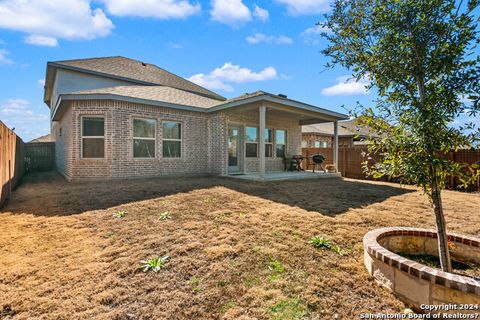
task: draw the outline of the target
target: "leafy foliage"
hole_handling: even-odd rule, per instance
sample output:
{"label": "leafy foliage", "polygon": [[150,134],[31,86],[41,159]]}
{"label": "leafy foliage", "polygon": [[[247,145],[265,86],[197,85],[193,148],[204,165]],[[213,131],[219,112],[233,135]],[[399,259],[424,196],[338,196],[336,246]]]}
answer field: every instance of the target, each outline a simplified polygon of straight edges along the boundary
{"label": "leafy foliage", "polygon": [[167,211],[163,212],[159,214],[159,219],[162,220],[166,220],[171,219],[170,213]]}
{"label": "leafy foliage", "polygon": [[[366,172],[376,178],[387,176],[402,182],[413,183],[421,187],[431,200],[433,205],[439,238],[439,253],[443,271],[451,271],[441,193],[449,176],[457,176],[464,187],[475,182],[480,176],[479,164],[456,163],[445,157],[445,153],[464,147],[474,146],[480,142],[480,128],[475,128],[475,124],[469,120],[462,126],[457,127],[452,124],[461,116],[473,118],[480,114],[480,60],[476,46],[480,41],[477,24],[480,19],[474,15],[480,4],[479,0],[458,1],[454,0],[361,0],[336,0],[333,9],[324,26],[331,31],[322,33],[330,45],[322,52],[333,59],[329,66],[339,64],[349,69],[357,80],[364,78],[370,80],[370,86],[377,89],[379,97],[376,102],[376,108],[359,106],[353,113],[357,118],[357,124],[365,125],[379,135],[380,139],[371,139],[364,167]],[[383,158],[378,162],[373,164],[371,154],[380,154]]]}
{"label": "leafy foliage", "polygon": [[353,112],[358,118],[358,123],[366,125],[381,137],[378,141],[373,139],[369,147],[369,153],[381,153],[384,160],[378,163],[365,162],[365,171],[376,178],[385,176],[421,186],[427,194],[431,195],[431,184],[437,179],[440,189],[444,189],[447,176],[455,175],[466,185],[474,182],[480,175],[479,166],[453,162],[445,158],[443,154],[459,148],[478,144],[480,140],[480,129],[470,120],[462,126],[456,128],[451,124],[461,115],[473,117],[480,116],[479,94],[480,90],[480,57],[475,55],[475,46],[479,40],[474,11],[479,5],[478,1],[469,1],[467,5],[451,0],[432,0],[422,1],[408,0],[394,1],[368,0],[364,1],[348,0],[336,0],[332,13],[325,24],[332,32],[324,35],[330,42],[330,46],[322,52],[333,58],[330,66],[340,64],[350,69],[355,79],[368,78],[372,87],[377,87],[380,98],[376,102],[376,109],[360,106]]}
{"label": "leafy foliage", "polygon": [[143,267],[143,271],[146,272],[150,270],[154,272],[157,272],[164,268],[169,260],[169,256],[165,256],[161,257],[153,257],[153,258],[141,261],[142,267]]}
{"label": "leafy foliage", "polygon": [[332,246],[332,242],[328,239],[326,237],[320,236],[313,236],[309,241],[310,244],[314,247],[318,249],[323,249],[321,248],[330,249]]}
{"label": "leafy foliage", "polygon": [[117,218],[121,218],[125,217],[125,216],[127,212],[125,211],[117,211],[112,214],[113,216],[113,217]]}

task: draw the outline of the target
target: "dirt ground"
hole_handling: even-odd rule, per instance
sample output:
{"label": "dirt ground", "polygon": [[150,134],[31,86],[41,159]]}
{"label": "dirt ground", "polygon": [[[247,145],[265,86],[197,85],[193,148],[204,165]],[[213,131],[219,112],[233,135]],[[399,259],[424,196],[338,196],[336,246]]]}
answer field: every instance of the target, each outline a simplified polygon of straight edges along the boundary
{"label": "dirt ground", "polygon": [[[370,229],[387,226],[434,227],[434,221],[429,203],[423,194],[413,187],[401,187],[395,184],[331,179],[261,183],[219,178],[152,179],[89,183],[68,183],[54,173],[29,174],[0,215],[0,318],[27,319],[268,319],[356,319],[361,312],[402,312],[406,306],[372,280],[363,266],[362,236]],[[480,195],[445,191],[443,197],[449,231],[480,236]],[[157,273],[142,273],[140,261],[152,257],[167,255],[171,258],[164,269]],[[343,256],[332,251],[313,248],[308,242],[313,235],[323,235],[341,247]],[[119,210],[127,212],[124,218],[116,218],[111,215]],[[172,219],[160,220],[160,214],[166,212]]]}

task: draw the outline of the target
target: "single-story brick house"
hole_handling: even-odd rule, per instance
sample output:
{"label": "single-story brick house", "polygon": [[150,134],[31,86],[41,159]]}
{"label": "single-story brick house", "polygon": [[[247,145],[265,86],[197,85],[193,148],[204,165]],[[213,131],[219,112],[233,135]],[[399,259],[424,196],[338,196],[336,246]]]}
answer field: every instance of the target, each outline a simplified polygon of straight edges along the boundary
{"label": "single-story brick house", "polygon": [[302,125],[315,123],[332,122],[336,125],[337,121],[347,119],[345,115],[290,99],[283,95],[276,95],[260,91],[228,99],[154,65],[122,57],[107,57],[49,62],[47,66],[44,100],[51,110],[51,136],[56,145],[56,167],[68,180],[167,176],[172,175],[219,175],[240,174],[256,172],[262,177],[268,172],[284,170],[284,158],[296,154],[301,154]]}

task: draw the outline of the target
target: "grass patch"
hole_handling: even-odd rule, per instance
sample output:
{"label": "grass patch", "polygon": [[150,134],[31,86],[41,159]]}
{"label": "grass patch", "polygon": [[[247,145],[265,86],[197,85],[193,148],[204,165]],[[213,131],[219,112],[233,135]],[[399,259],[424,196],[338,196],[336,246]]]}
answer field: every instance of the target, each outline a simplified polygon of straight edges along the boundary
{"label": "grass patch", "polygon": [[163,256],[165,257],[155,257],[141,261],[142,267],[144,272],[150,271],[157,272],[166,267],[167,262],[169,261],[169,257],[167,256]]}
{"label": "grass patch", "polygon": [[320,236],[314,236],[309,240],[309,244],[311,244],[314,248],[319,249],[330,249],[332,246],[332,242],[328,239],[326,237]]}
{"label": "grass patch", "polygon": [[236,307],[236,302],[232,300],[232,301],[227,302],[229,303],[222,304],[219,311],[222,313],[224,313],[229,310],[235,307]]}
{"label": "grass patch", "polygon": [[170,213],[167,211],[160,213],[159,216],[159,220],[167,220],[171,219]]}
{"label": "grass patch", "polygon": [[268,264],[268,268],[270,272],[270,274],[268,278],[270,281],[274,281],[277,280],[282,277],[282,276],[285,272],[285,268],[283,264],[280,261],[270,258],[270,260]]}
{"label": "grass patch", "polygon": [[306,304],[302,300],[298,298],[287,299],[276,304],[269,309],[270,319],[273,320],[300,320],[305,318],[308,314],[308,308]]}
{"label": "grass patch", "polygon": [[323,236],[318,236],[318,235],[313,237],[307,242],[310,244],[315,248],[318,249],[327,249],[332,251],[336,253],[341,256],[345,254],[344,250],[339,246],[327,238]]}
{"label": "grass patch", "polygon": [[113,213],[112,216],[116,218],[121,218],[126,217],[124,216],[128,213],[125,211],[117,211]]}
{"label": "grass patch", "polygon": [[201,290],[200,286],[201,282],[201,278],[200,278],[196,276],[192,276],[188,282],[188,283],[192,288],[192,292],[195,293],[199,293]]}

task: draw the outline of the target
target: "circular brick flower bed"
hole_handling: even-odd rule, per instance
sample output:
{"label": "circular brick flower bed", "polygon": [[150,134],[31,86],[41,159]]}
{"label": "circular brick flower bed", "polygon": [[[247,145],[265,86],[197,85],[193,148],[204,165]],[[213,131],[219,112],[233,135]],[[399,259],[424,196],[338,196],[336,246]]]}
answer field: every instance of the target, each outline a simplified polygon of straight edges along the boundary
{"label": "circular brick flower bed", "polygon": [[[476,304],[480,306],[480,281],[470,277],[444,272],[405,258],[396,253],[419,255],[432,255],[438,257],[437,238],[436,231],[432,230],[413,228],[394,227],[378,229],[368,232],[363,239],[364,247],[364,262],[369,272],[377,281],[397,295],[403,301],[409,304],[417,311],[430,312],[426,306],[448,304]],[[454,234],[448,234],[451,257],[456,261],[468,263],[480,264],[480,239]],[[479,313],[480,310],[457,310],[450,311],[457,313]],[[446,310],[438,310],[437,313],[444,312]]]}

